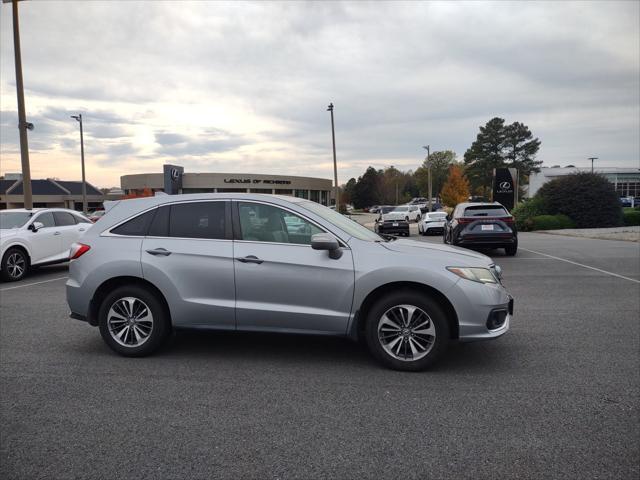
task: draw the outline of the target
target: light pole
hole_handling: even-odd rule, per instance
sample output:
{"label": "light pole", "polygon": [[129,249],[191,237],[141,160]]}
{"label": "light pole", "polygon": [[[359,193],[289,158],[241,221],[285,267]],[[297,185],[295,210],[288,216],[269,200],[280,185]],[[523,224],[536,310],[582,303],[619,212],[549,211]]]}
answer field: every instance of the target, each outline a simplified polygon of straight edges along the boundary
{"label": "light pole", "polygon": [[594,173],[594,160],[598,159],[598,157],[588,157],[588,160],[591,160],[591,173]]}
{"label": "light pole", "polygon": [[23,201],[25,209],[33,209],[33,204],[29,157],[27,131],[33,129],[33,124],[27,122],[25,108],[23,80],[20,42],[18,12],[18,0],[3,0],[4,3],[12,2],[14,51],[16,76],[17,101],[18,105],[18,123],[20,143],[22,173],[23,191]]}
{"label": "light pole", "polygon": [[427,156],[426,158],[428,170],[428,212],[432,212],[432,178],[431,174],[430,153],[430,145],[423,146],[423,148],[427,150]]}
{"label": "light pole", "polygon": [[84,155],[83,136],[83,131],[82,114],[74,115],[70,116],[80,123],[80,127],[81,153],[81,158],[82,180],[82,193],[83,213],[86,215],[88,212],[86,193],[85,167]]}
{"label": "light pole", "polygon": [[340,212],[339,190],[337,172],[336,148],[335,143],[335,138],[334,119],[333,110],[334,106],[331,102],[327,107],[327,111],[330,111],[331,119],[332,136],[333,154],[334,174],[335,190],[336,208],[336,212]]}

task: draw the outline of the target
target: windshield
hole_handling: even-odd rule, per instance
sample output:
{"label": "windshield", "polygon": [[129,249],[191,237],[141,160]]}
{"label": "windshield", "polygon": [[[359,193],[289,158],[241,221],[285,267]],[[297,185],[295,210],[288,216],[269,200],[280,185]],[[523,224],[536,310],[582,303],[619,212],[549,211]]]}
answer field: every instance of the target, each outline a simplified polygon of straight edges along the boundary
{"label": "windshield", "polygon": [[432,213],[428,215],[429,218],[434,219],[441,219],[446,218],[446,213]]}
{"label": "windshield", "polygon": [[28,221],[32,214],[28,212],[0,212],[0,229],[7,229],[18,228],[24,225]]}
{"label": "windshield", "polygon": [[377,234],[347,217],[318,203],[308,201],[300,203],[304,208],[316,214],[355,238],[366,241],[382,241],[385,239]]}

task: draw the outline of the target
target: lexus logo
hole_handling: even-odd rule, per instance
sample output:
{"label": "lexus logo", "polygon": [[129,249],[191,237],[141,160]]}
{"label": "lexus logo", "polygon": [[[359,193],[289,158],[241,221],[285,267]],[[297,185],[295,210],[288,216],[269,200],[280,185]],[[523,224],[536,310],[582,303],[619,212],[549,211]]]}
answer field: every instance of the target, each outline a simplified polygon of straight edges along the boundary
{"label": "lexus logo", "polygon": [[173,181],[177,181],[180,177],[180,171],[176,168],[172,168],[170,172],[170,176],[172,180]]}
{"label": "lexus logo", "polygon": [[510,182],[506,181],[502,182],[499,185],[500,190],[510,190],[511,188],[511,186]]}

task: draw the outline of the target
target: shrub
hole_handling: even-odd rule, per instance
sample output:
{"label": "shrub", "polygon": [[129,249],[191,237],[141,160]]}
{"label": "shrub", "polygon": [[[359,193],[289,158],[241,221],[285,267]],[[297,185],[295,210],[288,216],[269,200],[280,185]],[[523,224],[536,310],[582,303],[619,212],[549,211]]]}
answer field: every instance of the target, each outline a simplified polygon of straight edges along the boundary
{"label": "shrub", "polygon": [[536,196],[518,204],[511,212],[515,219],[516,226],[519,231],[530,231],[532,226],[531,218],[537,216],[545,214],[544,204],[541,198]]}
{"label": "shrub", "polygon": [[591,173],[581,172],[557,178],[543,185],[537,193],[544,203],[545,213],[552,215],[563,214],[571,218],[578,228],[617,227],[623,224],[622,210],[618,196],[612,184],[603,176]]}
{"label": "shrub", "polygon": [[566,215],[559,214],[557,215],[539,215],[531,218],[531,230],[553,230],[571,228],[575,228],[575,223]]}
{"label": "shrub", "polygon": [[623,216],[625,226],[640,226],[640,210],[631,208],[626,208],[628,209],[624,209]]}

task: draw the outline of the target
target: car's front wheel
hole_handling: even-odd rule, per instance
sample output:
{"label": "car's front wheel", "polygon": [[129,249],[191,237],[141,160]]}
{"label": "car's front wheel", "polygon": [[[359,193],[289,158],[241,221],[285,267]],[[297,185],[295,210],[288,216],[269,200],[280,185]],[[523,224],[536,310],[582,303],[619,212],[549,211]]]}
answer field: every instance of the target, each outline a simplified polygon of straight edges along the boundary
{"label": "car's front wheel", "polygon": [[164,306],[154,293],[143,287],[136,285],[128,285],[117,288],[103,299],[99,311],[99,327],[102,338],[112,350],[122,355],[135,357],[149,355],[159,348],[169,333],[169,318]]}
{"label": "car's front wheel", "polygon": [[446,350],[450,336],[449,327],[445,313],[438,303],[430,297],[412,290],[401,290],[390,294],[377,301],[369,311],[366,320],[366,338],[369,349],[374,357],[387,367],[398,370],[411,371],[418,371],[426,369],[438,359]]}
{"label": "car's front wheel", "polygon": [[27,273],[29,269],[29,258],[23,250],[19,248],[9,248],[5,253],[2,259],[1,268],[2,279],[6,281],[17,281],[22,279]]}

